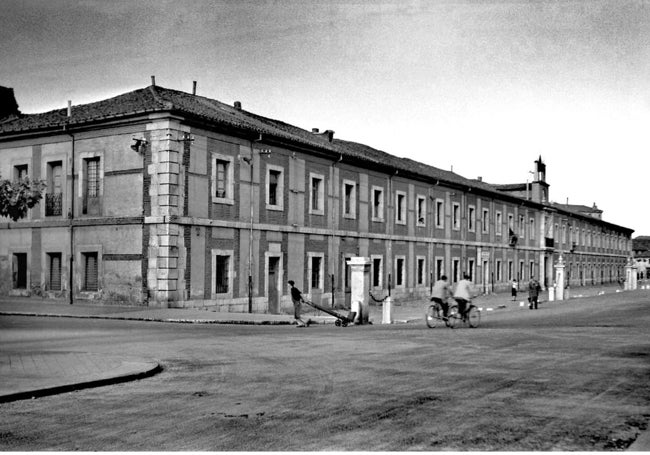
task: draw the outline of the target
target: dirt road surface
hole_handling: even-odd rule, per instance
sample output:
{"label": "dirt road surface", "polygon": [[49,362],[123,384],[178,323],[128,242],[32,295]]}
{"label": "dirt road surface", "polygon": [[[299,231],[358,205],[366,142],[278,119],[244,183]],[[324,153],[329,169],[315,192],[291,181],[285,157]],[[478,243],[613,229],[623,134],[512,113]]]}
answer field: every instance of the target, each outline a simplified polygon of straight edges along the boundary
{"label": "dirt road surface", "polygon": [[0,405],[0,450],[182,451],[393,451],[416,450],[583,451],[624,450],[650,422],[650,291],[640,291],[568,301],[539,309],[486,314],[479,328],[428,329],[423,322],[399,325],[338,328],[331,325],[297,329],[291,326],[205,326],[138,322],[0,317],[4,353],[18,348],[115,354],[120,352],[157,359],[164,367],[162,374],[139,381]]}

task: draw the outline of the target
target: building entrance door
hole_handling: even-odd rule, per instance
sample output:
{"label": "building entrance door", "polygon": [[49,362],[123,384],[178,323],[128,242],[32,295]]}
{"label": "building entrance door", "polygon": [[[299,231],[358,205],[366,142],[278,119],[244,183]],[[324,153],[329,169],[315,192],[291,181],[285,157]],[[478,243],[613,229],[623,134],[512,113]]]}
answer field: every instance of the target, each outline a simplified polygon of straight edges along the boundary
{"label": "building entrance door", "polygon": [[279,284],[280,282],[280,257],[268,257],[268,274],[267,278],[268,288],[268,311],[272,314],[280,314],[280,303],[281,289]]}

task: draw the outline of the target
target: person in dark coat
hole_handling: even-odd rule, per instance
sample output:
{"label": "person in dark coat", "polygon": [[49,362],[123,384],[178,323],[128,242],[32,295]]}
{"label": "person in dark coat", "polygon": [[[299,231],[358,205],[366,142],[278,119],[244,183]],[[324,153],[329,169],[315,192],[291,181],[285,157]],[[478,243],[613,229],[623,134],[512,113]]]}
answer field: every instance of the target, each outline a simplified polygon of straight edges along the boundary
{"label": "person in dark coat", "polygon": [[303,299],[301,291],[295,286],[295,282],[289,279],[288,283],[291,287],[290,291],[292,300],[294,307],[294,317],[297,323],[297,327],[307,327],[309,324],[304,322],[301,317],[301,306]]}
{"label": "person in dark coat", "polygon": [[529,294],[529,309],[538,309],[538,302],[539,292],[541,291],[541,287],[538,281],[534,278],[530,280],[528,288]]}

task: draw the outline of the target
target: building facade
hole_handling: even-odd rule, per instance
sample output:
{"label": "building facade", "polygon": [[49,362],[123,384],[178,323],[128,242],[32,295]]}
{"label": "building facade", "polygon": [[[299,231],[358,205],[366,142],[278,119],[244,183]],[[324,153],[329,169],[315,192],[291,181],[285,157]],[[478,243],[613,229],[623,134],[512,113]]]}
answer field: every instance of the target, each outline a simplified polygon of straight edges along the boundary
{"label": "building facade", "polygon": [[291,279],[314,301],[349,306],[350,276],[346,261],[353,256],[367,256],[371,262],[371,290],[378,298],[390,291],[395,300],[425,298],[436,279],[444,273],[457,282],[465,272],[486,292],[506,291],[512,278],[524,282],[535,276],[545,287],[553,285],[553,265],[562,253],[571,287],[613,282],[624,276],[624,267],[631,254],[633,231],[569,207],[549,203],[544,163],[538,158],[533,181],[524,185],[492,185],[335,137],[332,131],[305,130],[245,111],[238,101],[232,106],[204,97],[154,85],[95,103],[39,114],[24,115],[17,112],[0,121],[0,175],[4,178],[27,176],[47,181],[46,197],[21,221],[0,220],[0,296],[40,296],[64,300],[85,299],[98,302],[158,306],[211,306],[223,311],[282,313],[292,307],[286,281]]}

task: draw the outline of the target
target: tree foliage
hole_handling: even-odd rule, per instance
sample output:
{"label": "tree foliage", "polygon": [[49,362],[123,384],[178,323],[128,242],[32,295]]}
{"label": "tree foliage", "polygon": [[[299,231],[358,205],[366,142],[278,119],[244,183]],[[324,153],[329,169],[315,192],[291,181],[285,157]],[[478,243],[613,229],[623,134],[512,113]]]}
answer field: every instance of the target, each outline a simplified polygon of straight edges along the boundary
{"label": "tree foliage", "polygon": [[16,221],[26,216],[28,210],[36,205],[42,198],[42,194],[46,187],[45,181],[32,179],[26,177],[24,178],[12,181],[4,179],[0,179],[0,216],[8,217],[14,221]]}

